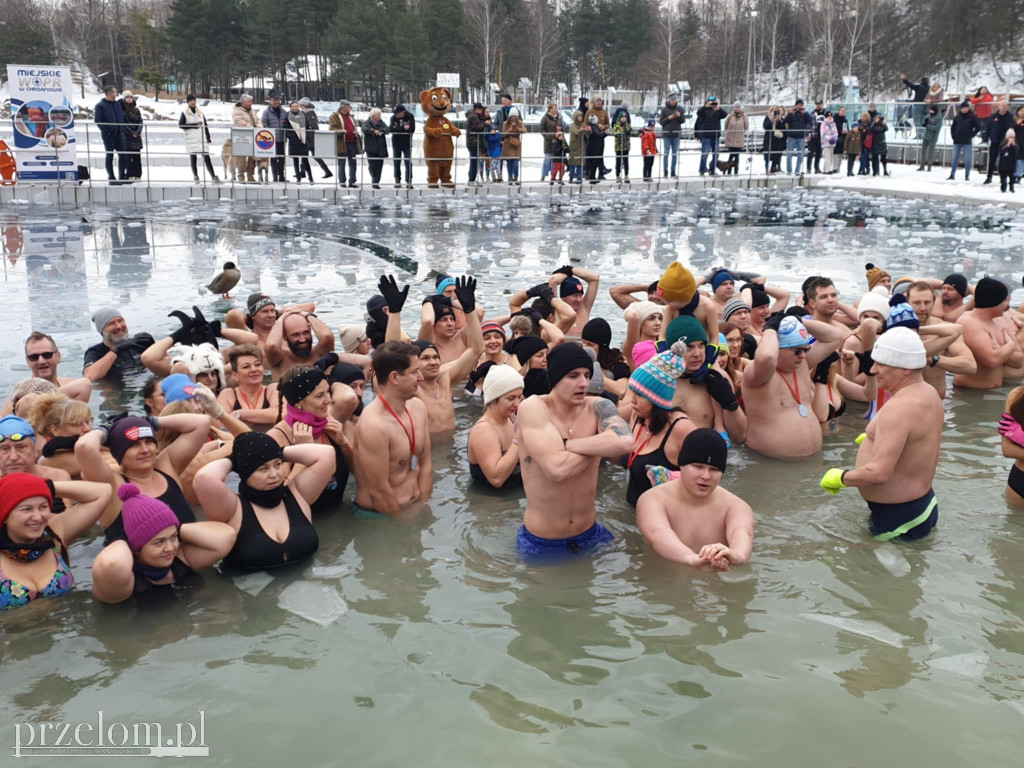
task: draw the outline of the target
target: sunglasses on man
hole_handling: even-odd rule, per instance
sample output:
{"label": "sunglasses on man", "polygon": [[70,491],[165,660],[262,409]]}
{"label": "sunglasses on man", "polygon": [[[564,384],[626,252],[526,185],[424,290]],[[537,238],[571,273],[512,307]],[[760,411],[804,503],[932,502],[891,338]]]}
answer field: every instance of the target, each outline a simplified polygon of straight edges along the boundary
{"label": "sunglasses on man", "polygon": [[28,361],[32,362],[36,362],[41,358],[45,360],[49,360],[57,353],[54,351],[50,351],[46,352],[27,354],[26,357]]}

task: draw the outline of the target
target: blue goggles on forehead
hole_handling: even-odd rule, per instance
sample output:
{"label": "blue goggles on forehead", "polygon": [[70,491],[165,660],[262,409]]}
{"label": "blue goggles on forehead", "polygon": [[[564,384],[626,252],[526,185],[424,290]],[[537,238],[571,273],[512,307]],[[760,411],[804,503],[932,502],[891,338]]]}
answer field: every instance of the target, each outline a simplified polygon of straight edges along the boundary
{"label": "blue goggles on forehead", "polygon": [[34,435],[30,435],[18,433],[12,433],[14,434],[6,435],[0,434],[0,444],[6,441],[17,443],[27,440],[34,442]]}

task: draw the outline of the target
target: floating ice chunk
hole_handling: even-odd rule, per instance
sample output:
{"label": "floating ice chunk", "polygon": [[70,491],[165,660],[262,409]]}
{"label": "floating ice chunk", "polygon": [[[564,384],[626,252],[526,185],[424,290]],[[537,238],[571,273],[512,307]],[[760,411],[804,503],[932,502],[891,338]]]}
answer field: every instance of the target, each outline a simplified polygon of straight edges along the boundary
{"label": "floating ice chunk", "polygon": [[825,624],[830,625],[850,633],[870,638],[893,647],[902,648],[904,636],[885,627],[879,623],[842,617],[811,613],[802,613],[802,617]]}
{"label": "floating ice chunk", "polygon": [[279,607],[309,621],[324,626],[331,624],[347,612],[348,606],[334,588],[325,584],[309,581],[297,581],[285,589],[280,595],[278,603]]}
{"label": "floating ice chunk", "polygon": [[369,232],[364,231],[363,232],[359,232],[356,236],[364,239],[371,238],[373,235]]}
{"label": "floating ice chunk", "polygon": [[497,248],[506,248],[510,247],[510,243],[503,241],[496,241],[491,244]]}
{"label": "floating ice chunk", "polygon": [[274,578],[269,574],[261,571],[262,572],[255,572],[239,576],[234,579],[236,585],[244,591],[254,596],[260,593]]}
{"label": "floating ice chunk", "polygon": [[898,551],[895,548],[883,547],[874,550],[875,556],[884,567],[896,577],[906,576],[910,571],[910,566],[905,557]]}
{"label": "floating ice chunk", "polygon": [[511,267],[518,266],[518,261],[513,258],[504,258],[500,260],[499,265],[505,267]]}
{"label": "floating ice chunk", "polygon": [[980,679],[987,668],[989,660],[988,655],[981,651],[967,653],[929,660],[927,663],[929,667],[943,670],[971,678]]}
{"label": "floating ice chunk", "polygon": [[314,578],[323,579],[341,579],[354,573],[355,570],[353,566],[341,564],[343,565],[325,566],[317,566],[311,569],[311,574]]}

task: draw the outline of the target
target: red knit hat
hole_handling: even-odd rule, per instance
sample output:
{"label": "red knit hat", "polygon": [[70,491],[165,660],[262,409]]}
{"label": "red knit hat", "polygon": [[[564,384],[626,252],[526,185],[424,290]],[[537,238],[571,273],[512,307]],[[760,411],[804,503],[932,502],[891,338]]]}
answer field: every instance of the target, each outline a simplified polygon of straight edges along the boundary
{"label": "red knit hat", "polygon": [[0,525],[4,524],[11,511],[19,504],[26,499],[38,496],[44,497],[52,507],[53,499],[49,486],[43,478],[27,473],[11,473],[0,478]]}
{"label": "red knit hat", "polygon": [[136,553],[159,532],[171,526],[180,527],[180,522],[168,505],[161,501],[141,493],[138,487],[132,483],[124,483],[118,487],[117,494],[122,503],[122,517],[126,538],[131,550]]}

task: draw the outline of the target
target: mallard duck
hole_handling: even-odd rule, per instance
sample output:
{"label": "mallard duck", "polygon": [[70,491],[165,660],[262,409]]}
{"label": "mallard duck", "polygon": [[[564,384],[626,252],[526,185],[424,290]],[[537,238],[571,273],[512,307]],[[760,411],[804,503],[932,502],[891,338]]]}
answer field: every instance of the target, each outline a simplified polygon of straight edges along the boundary
{"label": "mallard duck", "polygon": [[223,271],[216,276],[206,287],[212,293],[219,293],[225,299],[231,299],[229,293],[238,283],[241,277],[241,273],[233,262],[226,262],[223,266]]}

